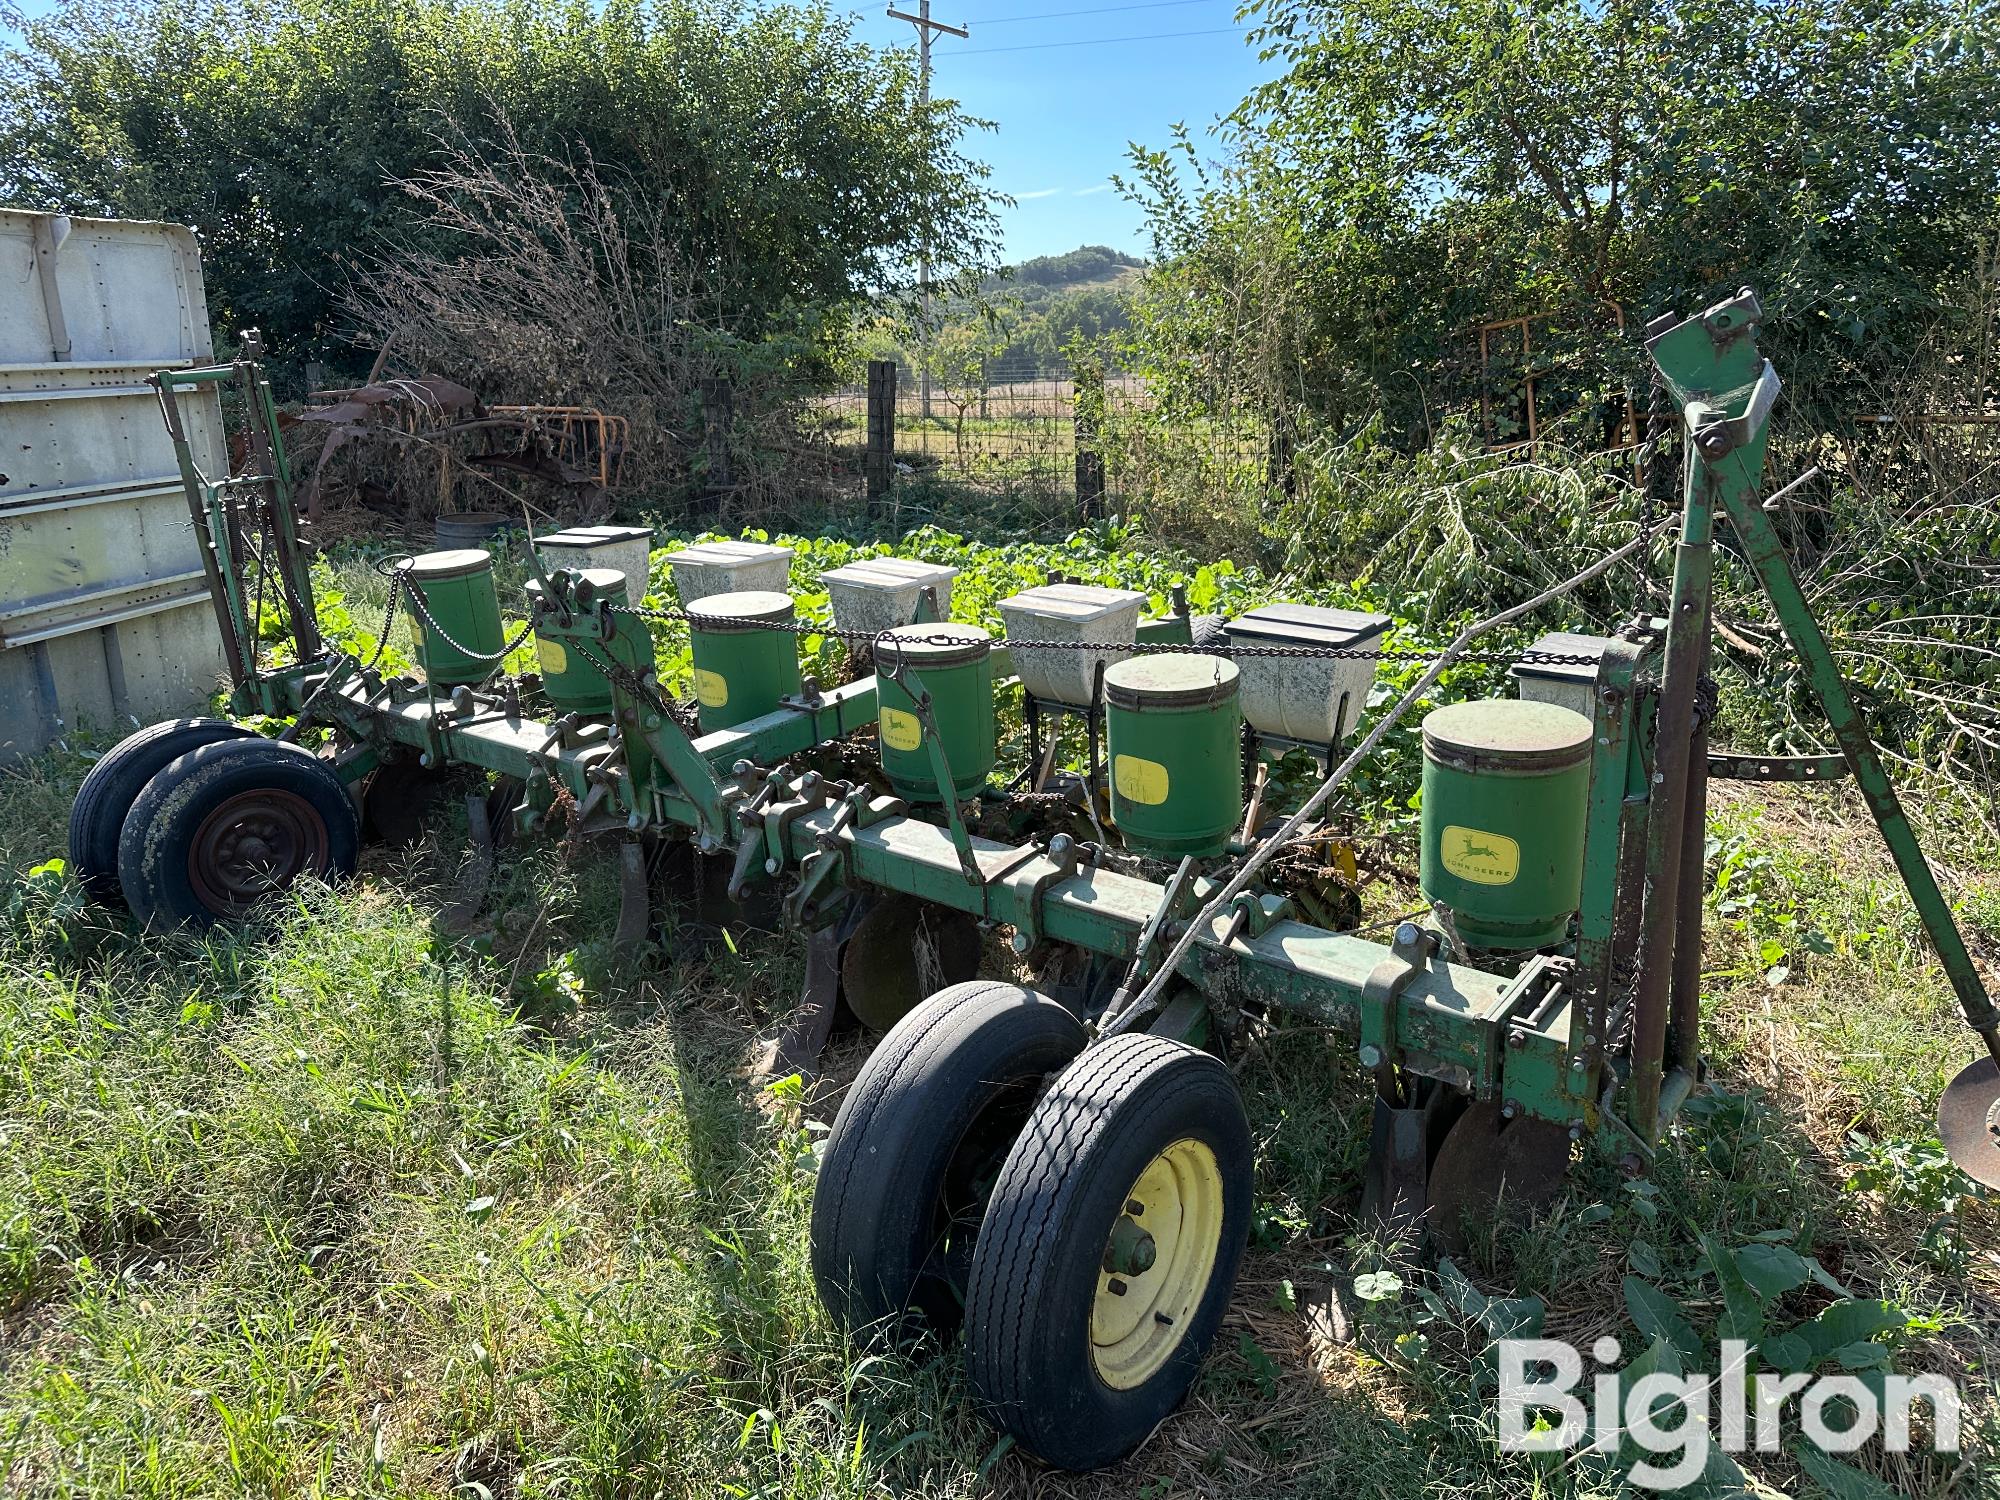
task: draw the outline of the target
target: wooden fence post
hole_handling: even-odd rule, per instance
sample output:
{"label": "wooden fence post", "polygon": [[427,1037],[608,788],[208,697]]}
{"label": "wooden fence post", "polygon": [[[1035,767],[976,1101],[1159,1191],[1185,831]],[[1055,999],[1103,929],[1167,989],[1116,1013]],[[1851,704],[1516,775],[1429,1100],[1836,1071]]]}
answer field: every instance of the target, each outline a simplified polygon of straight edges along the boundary
{"label": "wooden fence post", "polygon": [[867,499],[872,503],[882,500],[891,489],[894,471],[897,365],[893,360],[870,360],[867,369],[867,430],[864,466]]}
{"label": "wooden fence post", "polygon": [[1073,412],[1075,428],[1075,482],[1079,516],[1086,522],[1101,518],[1104,509],[1105,477],[1103,458],[1098,443],[1104,412],[1105,388],[1103,366],[1093,361],[1077,365],[1073,375]]}

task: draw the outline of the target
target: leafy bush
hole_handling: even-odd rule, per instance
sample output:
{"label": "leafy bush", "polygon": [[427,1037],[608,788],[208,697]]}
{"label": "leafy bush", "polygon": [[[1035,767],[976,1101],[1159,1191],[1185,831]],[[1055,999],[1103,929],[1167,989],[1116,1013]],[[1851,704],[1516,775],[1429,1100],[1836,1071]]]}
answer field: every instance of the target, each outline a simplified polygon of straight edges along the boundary
{"label": "leafy bush", "polygon": [[490,147],[494,119],[514,120],[531,155],[621,165],[632,198],[658,207],[680,266],[704,268],[702,324],[749,340],[815,315],[830,348],[840,340],[846,313],[877,288],[908,283],[919,246],[950,244],[965,261],[982,262],[994,238],[983,173],[955,144],[970,122],[950,102],[921,103],[913,56],[860,44],[850,19],[813,6],[563,5],[537,0],[78,0],[20,25],[20,42],[0,53],[0,199],[23,206],[194,223],[202,236],[210,311],[221,331],[257,324],[282,355],[338,361],[346,353],[334,311],[341,266],[385,237],[431,233],[425,205],[395,188],[432,164],[448,122]]}

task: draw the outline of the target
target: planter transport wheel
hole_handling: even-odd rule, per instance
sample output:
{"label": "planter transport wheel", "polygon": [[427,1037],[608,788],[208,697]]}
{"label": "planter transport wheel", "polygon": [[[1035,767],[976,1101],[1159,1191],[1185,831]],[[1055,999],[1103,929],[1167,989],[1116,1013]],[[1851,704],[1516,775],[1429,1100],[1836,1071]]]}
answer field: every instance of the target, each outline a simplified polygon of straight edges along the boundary
{"label": "planter transport wheel", "polygon": [[135,914],[150,928],[187,924],[202,927],[242,917],[262,899],[286,890],[302,875],[326,878],[354,873],[360,835],[354,806],[340,778],[327,764],[298,746],[252,737],[203,746],[168,763],[145,786],[125,819],[119,843],[119,881]]}
{"label": "planter transport wheel", "polygon": [[961,1320],[965,1279],[988,1191],[1047,1079],[1064,1068],[1085,1046],[1084,1027],[1067,1009],[1036,992],[1003,982],[975,981],[944,988],[911,1011],[878,1043],[848,1093],[828,1138],[817,1181],[811,1225],[811,1260],[820,1297],[837,1321],[853,1332],[875,1325],[897,1338],[928,1328],[948,1334]]}
{"label": "planter transport wheel", "polygon": [[1248,1232],[1252,1191],[1252,1146],[1241,1100],[1227,1070],[1215,1057],[1165,1038],[1126,1033],[1090,1048],[1055,1081],[1016,1141],[992,1193],[974,1251],[968,1298],[968,1368],[975,1396],[996,1422],[1042,1460],[1067,1469],[1090,1469],[1118,1460],[1139,1445],[1188,1392],[1226,1308]]}
{"label": "planter transport wheel", "polygon": [[191,750],[220,741],[254,737],[254,731],[219,718],[194,718],[168,721],[148,726],[122,739],[95,764],[78,789],[69,821],[68,844],[70,866],[91,898],[108,904],[121,901],[118,867],[118,843],[125,816],[140,793],[161,768]]}

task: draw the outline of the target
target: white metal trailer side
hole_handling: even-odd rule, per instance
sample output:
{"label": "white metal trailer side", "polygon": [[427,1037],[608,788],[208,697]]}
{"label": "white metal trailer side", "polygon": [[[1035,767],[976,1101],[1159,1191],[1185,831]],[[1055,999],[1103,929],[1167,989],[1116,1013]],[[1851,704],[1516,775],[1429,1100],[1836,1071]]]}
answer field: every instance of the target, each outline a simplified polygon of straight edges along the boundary
{"label": "white metal trailer side", "polygon": [[[197,243],[187,227],[0,209],[0,765],[34,753],[77,727],[126,728],[196,708],[215,690],[226,669],[173,452],[147,375],[169,366],[212,362],[213,353]],[[204,473],[226,472],[226,440],[219,395],[211,388],[181,404],[197,460]]]}

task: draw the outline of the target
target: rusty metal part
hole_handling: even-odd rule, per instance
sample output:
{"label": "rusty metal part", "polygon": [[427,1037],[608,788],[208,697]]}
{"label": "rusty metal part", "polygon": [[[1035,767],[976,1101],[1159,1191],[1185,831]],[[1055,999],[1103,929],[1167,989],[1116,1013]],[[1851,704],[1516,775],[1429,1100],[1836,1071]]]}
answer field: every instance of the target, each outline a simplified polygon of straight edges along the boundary
{"label": "rusty metal part", "polygon": [[613,940],[614,951],[621,956],[628,956],[637,951],[651,935],[653,914],[644,848],[638,840],[629,838],[621,841],[619,848],[620,904]]}
{"label": "rusty metal part", "polygon": [[1465,1095],[1434,1080],[1408,1075],[1398,1081],[1397,1096],[1409,1102],[1398,1104],[1378,1087],[1372,1113],[1368,1155],[1364,1169],[1361,1211],[1364,1220],[1378,1227],[1386,1239],[1414,1245],[1420,1239],[1428,1202],[1432,1166],[1448,1134],[1467,1106]]}
{"label": "rusty metal part", "polygon": [[2000,1188],[2000,1068],[1991,1057],[1982,1057],[1962,1070],[1946,1088],[1937,1110],[1939,1136],[1953,1162],[1973,1180],[1989,1188]]}
{"label": "rusty metal part", "polygon": [[1505,1106],[1488,1101],[1473,1105],[1451,1127],[1430,1166],[1427,1227],[1435,1240],[1446,1250],[1463,1250],[1469,1229],[1511,1209],[1533,1209],[1548,1203],[1560,1189],[1570,1161],[1571,1141],[1564,1126],[1523,1115],[1508,1119]]}
{"label": "rusty metal part", "polygon": [[1364,911],[1358,877],[1358,858],[1354,846],[1330,834],[1302,840],[1274,857],[1265,868],[1269,887],[1291,898],[1304,916],[1315,925],[1331,931],[1349,931],[1359,926]]}
{"label": "rusty metal part", "polygon": [[330,403],[304,411],[285,425],[313,425],[327,430],[304,494],[308,516],[318,516],[323,481],[333,457],[359,442],[418,443],[436,449],[443,464],[441,487],[448,482],[452,456],[446,440],[481,433],[490,440],[511,433],[517,444],[509,448],[490,446],[463,459],[466,466],[477,471],[500,469],[520,473],[588,498],[600,497],[619,481],[630,428],[625,417],[582,407],[483,405],[472,389],[436,376],[372,382],[351,390],[320,392]]}
{"label": "rusty metal part", "polygon": [[1845,755],[1758,756],[1711,750],[1706,753],[1707,776],[1711,779],[1784,782],[1827,781],[1841,779],[1850,774]]}

